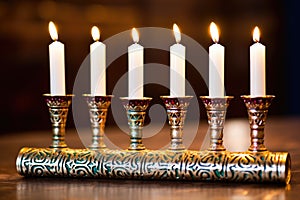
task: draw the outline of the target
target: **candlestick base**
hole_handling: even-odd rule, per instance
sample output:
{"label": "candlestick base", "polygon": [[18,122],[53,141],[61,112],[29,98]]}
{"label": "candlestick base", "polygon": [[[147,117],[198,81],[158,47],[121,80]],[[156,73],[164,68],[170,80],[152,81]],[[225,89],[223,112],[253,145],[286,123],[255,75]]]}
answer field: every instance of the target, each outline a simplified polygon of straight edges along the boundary
{"label": "candlestick base", "polygon": [[130,131],[129,136],[130,134],[130,144],[128,148],[128,150],[145,150],[145,146],[142,142],[142,138],[143,134],[142,133],[142,129],[144,124],[144,120],[146,115],[146,110],[148,107],[152,98],[145,97],[141,99],[131,99],[127,97],[123,97],[121,98],[120,98],[127,113],[128,123]]}
{"label": "candlestick base", "polygon": [[105,125],[107,116],[107,112],[111,102],[112,95],[102,96],[94,96],[89,94],[85,94],[83,95],[86,99],[86,101],[88,105],[90,117],[91,126],[92,134],[92,144],[88,147],[93,150],[97,150],[106,148],[106,146],[104,142],[105,129]]}
{"label": "candlestick base", "polygon": [[161,100],[162,99],[167,110],[168,120],[169,125],[170,127],[171,143],[169,147],[169,150],[184,150],[185,148],[182,137],[183,137],[183,128],[188,106],[192,96],[178,97],[165,96],[161,96]]}
{"label": "candlestick base", "polygon": [[199,98],[201,98],[205,106],[207,113],[209,127],[210,139],[210,145],[208,150],[213,151],[224,151],[226,150],[223,144],[223,132],[226,115],[227,107],[228,107],[230,102],[233,98],[233,96],[228,96],[221,98],[215,98],[206,96],[202,96]]}
{"label": "candlestick base", "polygon": [[74,95],[56,96],[52,96],[49,94],[45,94],[42,96],[44,96],[46,103],[49,109],[50,119],[50,120],[52,124],[52,143],[49,148],[66,148],[67,146],[66,142],[65,141],[65,131],[66,123],[67,119],[68,109],[71,103],[72,99]]}
{"label": "candlestick base", "polygon": [[254,97],[247,95],[242,95],[241,97],[243,100],[245,104],[247,109],[250,128],[251,145],[250,146],[248,150],[252,152],[258,152],[267,151],[267,149],[264,144],[264,130],[266,122],[267,117],[268,109],[271,104],[272,100],[276,97],[272,95],[263,96],[259,97]]}

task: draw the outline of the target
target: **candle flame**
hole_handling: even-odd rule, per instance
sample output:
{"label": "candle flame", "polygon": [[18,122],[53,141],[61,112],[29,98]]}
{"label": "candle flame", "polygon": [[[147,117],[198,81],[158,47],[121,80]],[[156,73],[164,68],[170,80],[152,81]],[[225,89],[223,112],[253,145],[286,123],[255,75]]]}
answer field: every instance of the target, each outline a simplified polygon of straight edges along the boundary
{"label": "candle flame", "polygon": [[93,26],[91,30],[92,37],[94,41],[98,41],[100,38],[100,32],[97,26]]}
{"label": "candle flame", "polygon": [[217,25],[213,22],[211,22],[210,27],[210,32],[212,39],[215,43],[218,43],[219,39],[219,31]]}
{"label": "candle flame", "polygon": [[259,42],[260,38],[260,31],[258,27],[256,26],[253,31],[253,41],[255,42]]}
{"label": "candle flame", "polygon": [[179,28],[174,22],[173,27],[173,32],[175,37],[176,43],[179,43],[181,40],[181,33]]}
{"label": "candle flame", "polygon": [[49,27],[49,32],[52,39],[53,40],[55,41],[58,40],[58,35],[57,30],[55,25],[51,20],[49,23],[48,29]]}
{"label": "candle flame", "polygon": [[133,28],[131,33],[132,35],[133,41],[136,43],[140,42],[139,41],[139,35],[137,30],[135,29],[137,28]]}

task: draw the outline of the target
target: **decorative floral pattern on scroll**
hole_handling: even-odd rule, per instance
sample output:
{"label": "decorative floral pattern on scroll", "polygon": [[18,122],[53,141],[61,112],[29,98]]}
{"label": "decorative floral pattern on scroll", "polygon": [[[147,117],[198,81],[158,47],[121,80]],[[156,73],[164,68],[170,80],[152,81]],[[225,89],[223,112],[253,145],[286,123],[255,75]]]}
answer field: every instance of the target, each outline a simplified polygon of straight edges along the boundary
{"label": "decorative floral pattern on scroll", "polygon": [[136,152],[112,150],[106,150],[98,152],[84,149],[80,150],[76,150],[68,149],[60,151],[56,151],[49,149],[44,149],[24,148],[20,153],[17,160],[18,170],[20,174],[27,176],[54,176],[77,177],[114,178],[129,179],[155,179],[186,180],[209,181],[257,182],[274,181],[278,181],[281,175],[282,171],[278,171],[278,167],[282,161],[282,157],[280,153],[251,154],[245,153],[230,153],[226,152],[220,153],[211,153],[207,151],[200,152],[194,151],[173,152],[169,151],[144,151]]}

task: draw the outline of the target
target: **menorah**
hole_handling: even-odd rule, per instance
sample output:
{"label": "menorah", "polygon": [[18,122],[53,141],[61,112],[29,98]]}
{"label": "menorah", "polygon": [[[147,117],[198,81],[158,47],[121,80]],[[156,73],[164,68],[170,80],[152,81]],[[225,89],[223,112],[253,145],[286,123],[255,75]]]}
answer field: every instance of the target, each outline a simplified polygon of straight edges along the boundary
{"label": "menorah", "polygon": [[142,131],[147,110],[152,98],[145,97],[140,99],[120,98],[127,113],[130,140],[129,147],[125,150],[115,150],[107,148],[103,140],[105,132],[105,123],[112,96],[100,96],[84,95],[89,109],[92,134],[91,145],[85,149],[74,149],[68,148],[65,139],[65,131],[68,109],[74,95],[58,96],[44,95],[49,110],[52,127],[52,143],[49,148],[39,148],[25,147],[20,150],[16,163],[18,173],[25,176],[80,177],[100,178],[109,179],[149,179],[191,181],[214,181],[237,182],[271,182],[289,184],[291,176],[291,160],[288,152],[269,152],[264,143],[264,129],[267,117],[268,109],[274,96],[270,95],[258,97],[248,96],[240,96],[246,106],[249,119],[251,143],[247,152],[227,152],[223,140],[223,131],[226,115],[226,111],[233,96],[227,96],[220,98],[214,98],[206,96],[201,97],[206,109],[209,127],[210,145],[208,149],[203,151],[187,150],[183,144],[183,128],[191,96],[178,97],[160,96],[166,108],[170,130],[170,147],[166,150],[151,150],[142,143],[143,136]]}

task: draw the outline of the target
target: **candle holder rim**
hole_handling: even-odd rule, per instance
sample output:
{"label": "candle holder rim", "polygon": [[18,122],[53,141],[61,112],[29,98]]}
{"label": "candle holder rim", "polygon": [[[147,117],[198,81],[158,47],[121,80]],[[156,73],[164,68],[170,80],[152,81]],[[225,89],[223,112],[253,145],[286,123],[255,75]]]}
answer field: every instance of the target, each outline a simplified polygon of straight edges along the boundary
{"label": "candle holder rim", "polygon": [[86,94],[82,94],[83,97],[109,97],[113,98],[115,96],[113,95],[98,95]]}
{"label": "candle holder rim", "polygon": [[228,96],[218,97],[204,96],[200,96],[201,99],[232,99],[235,97],[233,96]]}
{"label": "candle holder rim", "polygon": [[59,95],[53,95],[51,94],[47,93],[42,95],[45,97],[73,97],[76,95],[74,94]]}
{"label": "candle holder rim", "polygon": [[195,96],[190,95],[184,96],[177,96],[179,97],[175,96],[171,96],[163,95],[159,97],[161,98],[176,99],[190,99],[194,97]]}
{"label": "candle holder rim", "polygon": [[275,98],[275,95],[260,95],[262,96],[257,95],[253,96],[254,95],[242,95],[239,97],[247,99],[252,99],[267,98]]}
{"label": "candle holder rim", "polygon": [[137,101],[144,100],[152,100],[152,97],[148,97],[138,98],[122,97],[119,97],[120,100],[128,101],[132,101],[139,100]]}

